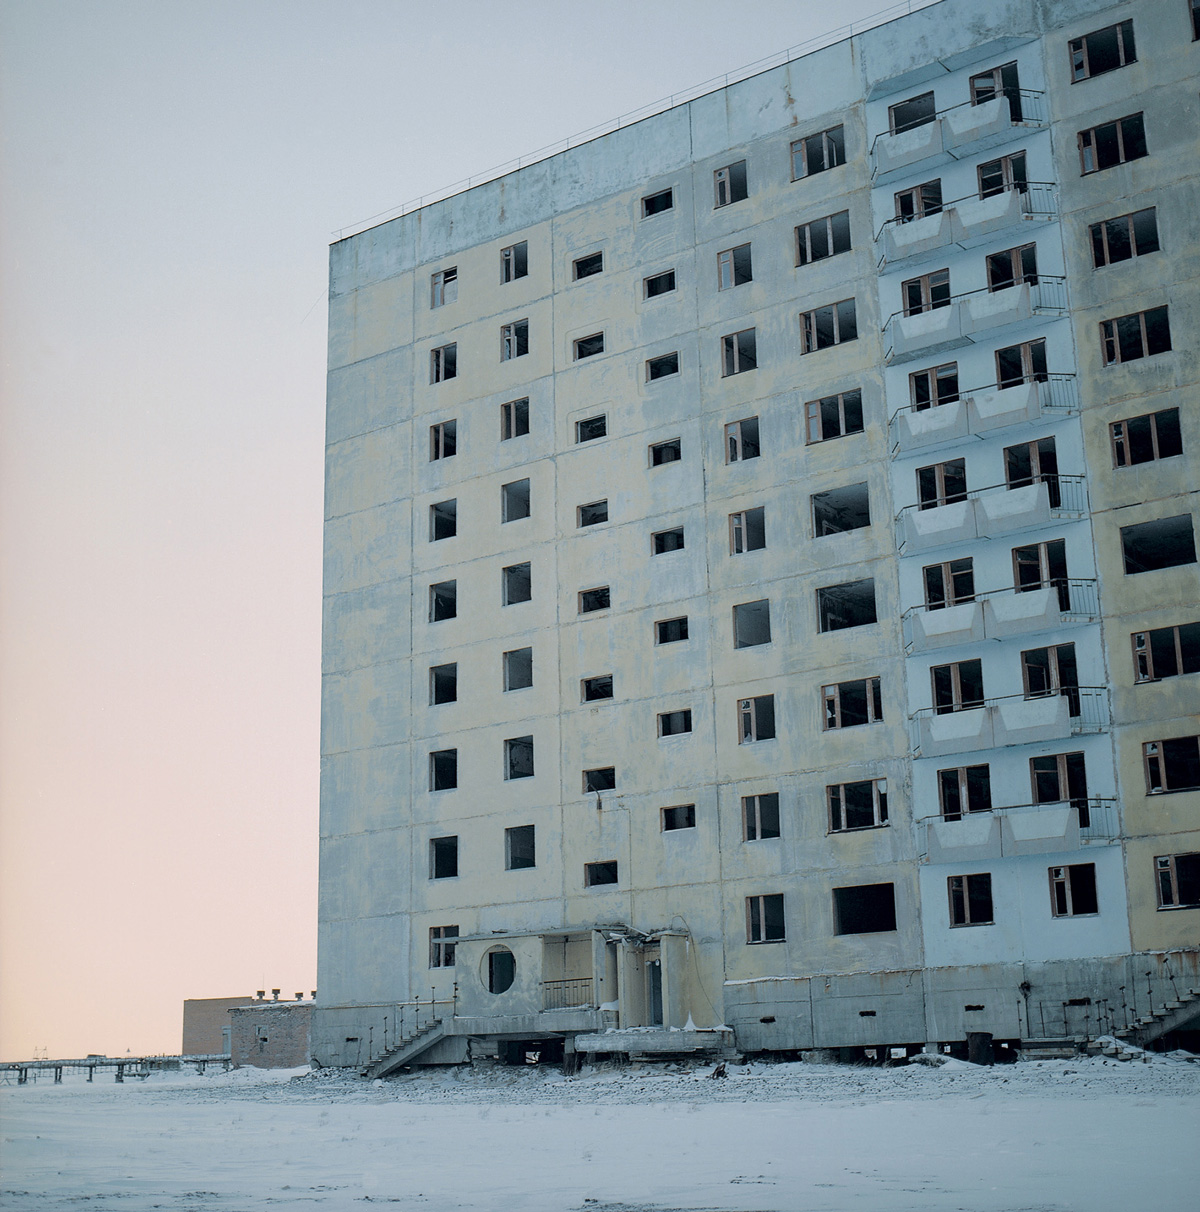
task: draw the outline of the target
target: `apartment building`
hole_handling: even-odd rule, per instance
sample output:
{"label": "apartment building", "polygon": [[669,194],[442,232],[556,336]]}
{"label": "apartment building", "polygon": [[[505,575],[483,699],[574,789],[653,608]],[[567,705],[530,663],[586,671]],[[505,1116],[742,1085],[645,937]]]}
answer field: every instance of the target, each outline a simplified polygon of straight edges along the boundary
{"label": "apartment building", "polygon": [[1200,272],[1200,10],[1195,0],[1111,4],[1088,0],[944,0],[338,242],[331,251],[319,974],[312,1052],[322,1064],[434,1062],[527,1051],[634,1051],[948,1048],[981,1031],[1007,1046],[1187,1022],[1200,982],[1200,470]]}

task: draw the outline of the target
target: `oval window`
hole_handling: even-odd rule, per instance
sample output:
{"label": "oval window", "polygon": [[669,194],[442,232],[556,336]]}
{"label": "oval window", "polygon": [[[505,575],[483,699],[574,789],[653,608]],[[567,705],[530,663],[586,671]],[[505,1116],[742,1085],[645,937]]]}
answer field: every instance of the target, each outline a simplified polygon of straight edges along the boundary
{"label": "oval window", "polygon": [[515,977],[515,957],[507,947],[497,946],[486,953],[484,978],[488,991],[493,994],[505,993],[512,985]]}

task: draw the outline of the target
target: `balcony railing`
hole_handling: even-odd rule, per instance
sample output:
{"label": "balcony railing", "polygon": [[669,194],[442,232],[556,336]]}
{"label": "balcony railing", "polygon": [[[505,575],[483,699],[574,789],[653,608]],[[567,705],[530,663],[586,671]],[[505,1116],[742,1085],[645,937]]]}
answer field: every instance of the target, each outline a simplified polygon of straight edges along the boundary
{"label": "balcony railing", "polygon": [[593,982],[591,977],[542,982],[543,1002],[543,1010],[590,1008],[593,1004]]}
{"label": "balcony railing", "polygon": [[930,817],[922,820],[922,860],[933,863],[973,861],[1032,854],[1065,853],[1090,843],[1107,843],[1120,837],[1119,815],[1116,799],[1087,797],[1055,802],[998,807],[957,817]]}

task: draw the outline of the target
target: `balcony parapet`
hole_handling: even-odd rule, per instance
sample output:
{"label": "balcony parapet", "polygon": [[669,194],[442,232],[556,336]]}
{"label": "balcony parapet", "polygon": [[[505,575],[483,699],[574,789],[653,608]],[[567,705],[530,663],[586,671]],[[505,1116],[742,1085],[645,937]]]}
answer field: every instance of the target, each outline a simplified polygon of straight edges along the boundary
{"label": "balcony parapet", "polygon": [[1001,807],[952,819],[940,817],[927,818],[918,822],[922,830],[922,861],[933,864],[966,862],[1034,854],[1061,853],[1080,849],[1083,845],[1111,843],[1120,836],[1116,799],[1093,797],[1085,799]]}

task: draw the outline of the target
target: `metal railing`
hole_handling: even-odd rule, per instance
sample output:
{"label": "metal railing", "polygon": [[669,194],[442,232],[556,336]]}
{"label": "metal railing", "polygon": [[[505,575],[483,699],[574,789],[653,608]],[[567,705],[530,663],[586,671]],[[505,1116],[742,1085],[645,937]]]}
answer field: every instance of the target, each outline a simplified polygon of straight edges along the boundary
{"label": "metal railing", "polygon": [[543,1010],[586,1008],[593,1006],[593,978],[587,977],[542,982]]}
{"label": "metal railing", "polygon": [[954,295],[942,303],[911,312],[901,309],[891,314],[885,323],[883,331],[887,331],[897,321],[940,310],[949,309],[952,305],[979,295],[998,295],[1007,290],[1028,286],[1030,291],[1030,303],[1034,314],[1049,312],[1065,312],[1068,307],[1065,276],[1036,274],[997,289],[984,287]]}
{"label": "metal railing", "polygon": [[[1043,91],[1001,88],[991,100],[1002,97],[1009,101],[1010,119],[1014,125],[1045,125],[1047,118]],[[873,139],[871,145],[872,154],[881,139],[891,138],[939,121],[948,114],[970,107],[977,107],[988,103],[968,100],[948,107],[896,130],[880,131]]]}
{"label": "metal railing", "polygon": [[1040,474],[1024,482],[1012,484],[1000,484],[953,494],[933,502],[917,503],[903,507],[893,520],[900,526],[907,515],[916,512],[926,512],[947,505],[957,504],[969,499],[976,499],[987,494],[1009,491],[1045,482],[1050,488],[1051,509],[1057,514],[1080,514],[1088,512],[1085,476],[1080,475]]}
{"label": "metal railing", "polygon": [[1023,214],[1031,217],[1052,218],[1058,213],[1057,186],[1052,182],[1030,182],[1008,182],[1002,188],[987,195],[975,193],[940,203],[936,208],[927,210],[922,215],[896,216],[885,220],[874,238],[876,242],[882,239],[888,228],[907,225],[923,218],[934,217],[947,212],[963,203],[981,201],[1003,193],[1016,192],[1022,195],[1021,209]]}
{"label": "metal railing", "polygon": [[1082,840],[1113,840],[1120,836],[1119,815],[1116,798],[1097,797],[1070,798],[1056,801],[1015,805],[995,805],[987,809],[953,815],[940,814],[918,819],[918,823],[927,829],[932,823],[951,822],[988,816],[1001,817],[1033,813],[1068,806],[1076,813]]}
{"label": "metal railing", "polygon": [[1007,702],[1028,702],[1058,696],[1069,699],[1071,734],[1101,731],[1109,726],[1108,687],[1062,686],[1035,694],[1018,694],[966,701],[958,705],[942,707],[934,706],[921,708],[909,715],[910,722],[915,726],[925,719],[967,711],[993,709]]}
{"label": "metal railing", "polygon": [[1054,578],[1038,584],[1027,586],[1008,586],[988,591],[982,591],[943,606],[932,607],[927,604],[918,604],[903,611],[902,620],[909,620],[913,615],[982,601],[992,598],[1047,588],[1058,589],[1060,611],[1066,618],[1087,619],[1097,617],[1099,613],[1097,580],[1084,578]]}
{"label": "metal railing", "polygon": [[1052,409],[1069,413],[1079,411],[1078,394],[1075,373],[1053,373],[1049,374],[1033,374],[1014,381],[991,383],[960,391],[951,397],[923,405],[909,404],[898,407],[889,419],[889,426],[894,425],[900,414],[926,412],[945,405],[968,400],[977,395],[1027,386],[1030,382],[1037,383],[1039,400],[1043,409]]}

